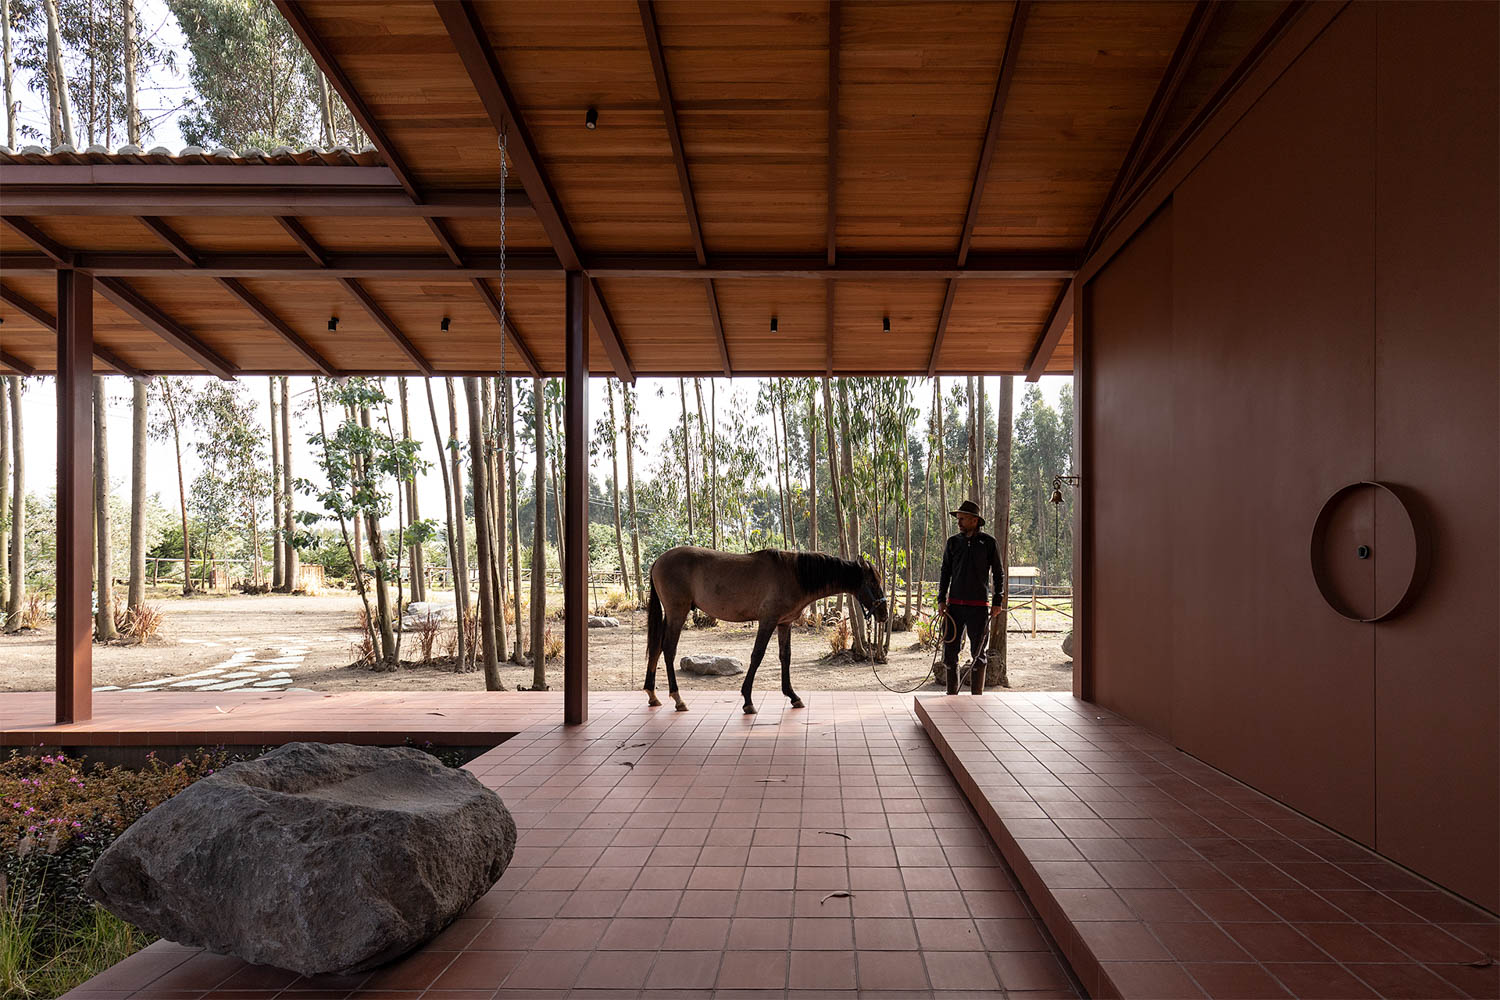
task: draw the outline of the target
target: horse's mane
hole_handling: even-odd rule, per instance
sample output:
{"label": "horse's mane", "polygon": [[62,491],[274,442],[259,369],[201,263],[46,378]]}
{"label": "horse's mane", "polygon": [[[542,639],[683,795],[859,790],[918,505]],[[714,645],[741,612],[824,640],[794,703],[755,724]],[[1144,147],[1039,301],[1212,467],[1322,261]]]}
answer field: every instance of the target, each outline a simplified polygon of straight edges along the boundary
{"label": "horse's mane", "polygon": [[863,570],[858,562],[820,553],[784,552],[784,556],[792,562],[798,584],[806,594],[823,591],[832,585],[851,592],[857,590],[863,581]]}

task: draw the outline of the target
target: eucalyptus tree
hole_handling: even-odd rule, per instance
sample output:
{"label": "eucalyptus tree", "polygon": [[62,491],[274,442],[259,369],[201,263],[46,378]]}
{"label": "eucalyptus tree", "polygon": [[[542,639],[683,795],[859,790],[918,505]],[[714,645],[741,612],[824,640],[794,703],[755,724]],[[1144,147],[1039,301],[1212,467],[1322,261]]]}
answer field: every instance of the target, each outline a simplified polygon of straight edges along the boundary
{"label": "eucalyptus tree", "polygon": [[182,458],[183,433],[188,429],[196,408],[197,391],[191,379],[175,376],[158,376],[151,381],[151,390],[156,393],[162,404],[158,420],[149,424],[149,434],[153,439],[165,441],[170,440],[173,446],[176,462],[183,549],[183,594],[193,593],[191,566],[191,534],[189,530],[187,489]]}

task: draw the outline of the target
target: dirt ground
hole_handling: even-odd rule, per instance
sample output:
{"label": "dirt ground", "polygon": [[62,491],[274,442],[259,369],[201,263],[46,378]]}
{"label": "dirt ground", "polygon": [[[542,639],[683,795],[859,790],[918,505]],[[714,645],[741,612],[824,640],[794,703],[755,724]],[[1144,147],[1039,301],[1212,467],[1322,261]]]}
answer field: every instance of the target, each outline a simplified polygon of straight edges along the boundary
{"label": "dirt ground", "polygon": [[[205,596],[157,600],[167,617],[161,635],[147,645],[95,645],[93,673],[95,686],[125,687],[167,677],[180,677],[225,664],[228,657],[275,657],[294,687],[322,691],[375,690],[482,690],[482,674],[406,663],[401,670],[381,672],[349,667],[360,634],[357,597],[340,594],[324,596]],[[915,646],[915,633],[895,633],[889,663],[875,667],[866,662],[830,663],[827,630],[793,629],[791,678],[795,688],[809,690],[878,690],[881,682],[902,690],[914,688],[927,673],[933,651]],[[621,628],[590,629],[590,688],[596,690],[638,690],[642,685],[646,652],[644,611],[621,618]],[[1061,653],[1059,632],[1032,637],[1012,632],[1008,641],[1010,686],[1014,690],[1070,690],[1072,663]],[[42,631],[0,637],[0,690],[51,690],[54,685],[54,634],[50,624]],[[677,654],[710,653],[733,656],[748,664],[754,637],[754,626],[723,623],[710,629],[685,629]],[[744,676],[710,677],[678,674],[683,692],[738,689]],[[760,698],[779,694],[779,668],[774,639],[755,681]],[[507,689],[532,684],[532,668],[506,665],[501,674]],[[548,684],[561,686],[561,659],[548,662]],[[420,655],[410,632],[403,642],[403,658],[414,659]],[[658,671],[658,689],[664,696],[667,686],[664,667]]]}

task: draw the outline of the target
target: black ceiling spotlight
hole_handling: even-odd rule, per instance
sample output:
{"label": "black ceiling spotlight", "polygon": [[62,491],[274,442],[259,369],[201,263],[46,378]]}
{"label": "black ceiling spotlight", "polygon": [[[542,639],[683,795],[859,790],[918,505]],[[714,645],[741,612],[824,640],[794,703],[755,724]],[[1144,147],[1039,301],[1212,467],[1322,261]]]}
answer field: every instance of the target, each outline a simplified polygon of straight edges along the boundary
{"label": "black ceiling spotlight", "polygon": [[888,315],[883,317],[882,325],[883,327],[883,332],[888,333],[891,331],[891,325],[890,318]]}
{"label": "black ceiling spotlight", "polygon": [[590,107],[586,110],[585,123],[585,127],[589,130],[595,130],[597,126],[599,114],[597,108]]}
{"label": "black ceiling spotlight", "polygon": [[448,332],[450,328],[451,318],[444,315],[440,322],[440,328],[442,332]]}
{"label": "black ceiling spotlight", "polygon": [[778,332],[778,316],[772,315],[770,322],[770,331],[773,335]]}
{"label": "black ceiling spotlight", "polygon": [[330,317],[328,321],[328,331],[336,331],[339,323],[339,319],[336,315]]}

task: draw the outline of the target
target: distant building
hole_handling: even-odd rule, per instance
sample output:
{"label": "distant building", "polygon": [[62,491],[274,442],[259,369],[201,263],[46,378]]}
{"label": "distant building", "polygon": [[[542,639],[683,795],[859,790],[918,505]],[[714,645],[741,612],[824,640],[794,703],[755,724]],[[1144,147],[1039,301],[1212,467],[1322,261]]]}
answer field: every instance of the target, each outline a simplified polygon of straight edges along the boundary
{"label": "distant building", "polygon": [[1008,587],[1010,595],[1030,595],[1037,585],[1040,574],[1039,568],[1034,566],[1010,566],[1008,580]]}

